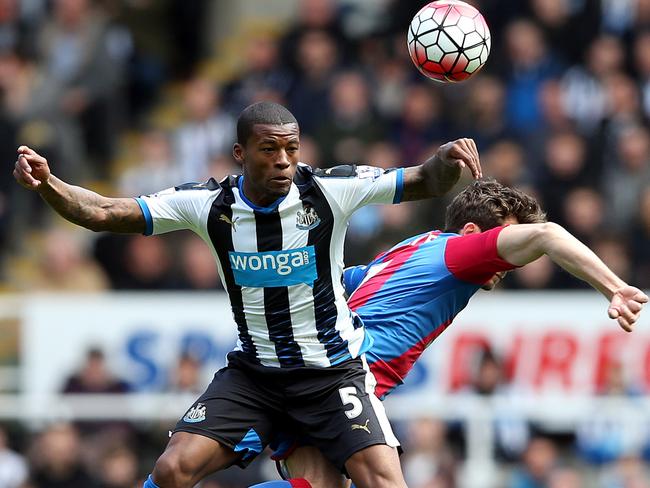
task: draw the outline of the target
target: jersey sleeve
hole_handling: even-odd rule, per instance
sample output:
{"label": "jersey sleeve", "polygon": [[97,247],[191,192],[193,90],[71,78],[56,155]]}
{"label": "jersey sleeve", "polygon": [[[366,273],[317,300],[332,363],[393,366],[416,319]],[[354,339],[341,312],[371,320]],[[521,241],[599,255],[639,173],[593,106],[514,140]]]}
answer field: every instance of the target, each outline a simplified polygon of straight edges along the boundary
{"label": "jersey sleeve", "polygon": [[194,188],[190,184],[177,187],[173,187],[151,195],[137,197],[136,199],[144,215],[146,224],[144,235],[155,235],[183,229],[193,230],[197,232],[209,201],[215,195],[214,191],[210,191],[197,184]]}
{"label": "jersey sleeve", "polygon": [[351,214],[360,207],[370,204],[396,204],[401,202],[403,193],[403,168],[391,169],[386,170],[381,168],[370,166],[351,166],[339,166],[325,170],[320,170],[315,174],[321,184],[345,214]]}
{"label": "jersey sleeve", "polygon": [[368,266],[364,265],[359,265],[346,268],[343,275],[343,284],[346,292],[349,297],[361,283],[365,277]]}
{"label": "jersey sleeve", "polygon": [[500,226],[479,234],[469,234],[462,236],[452,237],[447,240],[445,251],[445,263],[450,273],[460,280],[479,285],[485,284],[495,273],[514,269],[518,267],[506,261],[498,255],[497,244],[498,236],[505,226]]}

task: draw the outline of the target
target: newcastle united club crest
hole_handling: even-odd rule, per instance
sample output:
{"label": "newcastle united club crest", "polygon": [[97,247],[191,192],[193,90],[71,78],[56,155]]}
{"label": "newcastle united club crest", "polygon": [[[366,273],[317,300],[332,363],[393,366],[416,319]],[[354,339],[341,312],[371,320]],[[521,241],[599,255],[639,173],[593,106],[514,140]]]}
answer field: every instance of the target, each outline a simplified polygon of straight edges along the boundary
{"label": "newcastle united club crest", "polygon": [[320,219],[318,215],[315,210],[311,207],[303,207],[303,209],[297,212],[296,223],[296,227],[301,230],[310,230],[316,227],[320,224]]}

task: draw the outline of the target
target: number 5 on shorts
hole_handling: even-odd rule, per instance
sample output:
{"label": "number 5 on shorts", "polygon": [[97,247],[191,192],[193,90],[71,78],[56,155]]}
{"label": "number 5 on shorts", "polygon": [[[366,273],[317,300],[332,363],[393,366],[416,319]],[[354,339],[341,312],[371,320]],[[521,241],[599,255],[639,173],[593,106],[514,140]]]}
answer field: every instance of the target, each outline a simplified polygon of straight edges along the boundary
{"label": "number 5 on shorts", "polygon": [[357,391],[355,387],[351,386],[352,387],[345,387],[338,390],[343,405],[352,405],[352,409],[345,411],[346,416],[350,419],[353,419],[357,417],[362,413],[363,407],[361,400],[357,396]]}

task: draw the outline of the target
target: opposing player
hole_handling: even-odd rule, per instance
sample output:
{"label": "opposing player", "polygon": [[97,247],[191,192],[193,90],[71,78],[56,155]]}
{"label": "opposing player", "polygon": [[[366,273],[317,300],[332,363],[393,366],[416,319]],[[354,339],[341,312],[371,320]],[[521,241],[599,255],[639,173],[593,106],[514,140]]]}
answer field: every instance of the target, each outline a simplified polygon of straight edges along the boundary
{"label": "opposing player", "polygon": [[[347,308],[341,283],[344,235],[351,214],[361,206],[373,203],[391,203],[443,195],[457,182],[462,167],[468,166],[476,179],[482,175],[475,144],[468,138],[443,145],[434,156],[418,167],[386,171],[368,166],[343,166],[321,171],[299,163],[299,127],[293,115],[279,104],[259,103],[246,108],[239,117],[233,154],[244,174],[202,184],[184,185],[138,199],[108,198],[59,180],[51,174],[46,160],[29,148],[21,146],[13,174],[21,185],[37,191],[53,209],[70,221],[96,231],[159,233],[188,228],[201,236],[212,249],[229,297],[239,336],[237,349],[229,354],[227,366],[218,372],[205,392],[178,423],[144,488],[189,488],[210,473],[237,463],[243,467],[268,444],[276,420],[287,415],[309,435],[312,443],[326,453],[329,461],[341,471],[346,470],[359,488],[405,487],[396,451],[397,442],[382,407],[372,390],[372,379],[363,356],[370,344],[360,319]],[[358,414],[368,418],[371,434],[353,428]]]}
{"label": "opposing player", "polygon": [[[374,392],[382,399],[401,383],[422,353],[447,327],[479,289],[492,289],[509,270],[530,263],[545,254],[561,267],[589,284],[604,295],[610,303],[608,313],[626,332],[632,330],[648,297],[639,289],[628,285],[611,271],[595,254],[559,225],[547,222],[544,214],[535,200],[522,192],[505,187],[493,180],[473,182],[456,197],[447,209],[445,232],[433,231],[407,239],[378,257],[369,264],[346,269],[344,277],[350,308],[359,314],[374,342],[367,355],[371,370],[378,383]],[[345,482],[337,471],[330,466],[314,447],[300,447],[287,459],[284,475],[298,478],[293,486],[310,486],[305,479],[315,488],[345,487]],[[357,424],[364,425],[365,417],[359,415]],[[287,457],[288,451],[275,453],[281,458]],[[286,449],[291,447],[286,443],[281,448]],[[261,484],[259,488],[273,485]]]}

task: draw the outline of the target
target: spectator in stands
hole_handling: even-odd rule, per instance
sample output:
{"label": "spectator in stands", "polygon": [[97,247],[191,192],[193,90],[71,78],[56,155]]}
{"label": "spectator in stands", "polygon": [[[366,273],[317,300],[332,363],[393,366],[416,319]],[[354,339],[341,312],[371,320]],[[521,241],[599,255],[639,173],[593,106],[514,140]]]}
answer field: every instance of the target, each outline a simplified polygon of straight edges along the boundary
{"label": "spectator in stands", "polygon": [[133,165],[123,172],[119,180],[119,191],[121,195],[128,196],[148,194],[186,182],[181,174],[181,167],[175,161],[169,136],[164,130],[150,129],[141,134],[138,143],[137,159]]}
{"label": "spectator in stands", "polygon": [[427,85],[421,84],[413,84],[404,88],[405,94],[401,114],[393,123],[390,129],[392,142],[401,150],[401,157],[394,161],[402,161],[406,164],[416,164],[420,155],[431,145],[433,141],[446,140],[447,133],[442,115],[443,110],[441,97]]}
{"label": "spectator in stands", "polygon": [[545,488],[550,480],[558,459],[557,449],[551,440],[541,437],[534,437],[530,441],[524,454],[523,465],[515,469],[508,483],[508,488]]}
{"label": "spectator in stands", "polygon": [[184,289],[199,290],[211,290],[222,289],[220,279],[214,259],[209,248],[203,240],[193,234],[186,237],[181,244],[180,255],[181,253],[181,265],[180,272],[181,276],[176,288]]}
{"label": "spectator in stands", "polygon": [[507,378],[504,364],[491,348],[487,347],[476,350],[474,358],[476,362],[472,377],[466,391],[486,398],[495,397],[492,401],[496,412],[498,412],[493,425],[495,430],[495,446],[498,457],[508,460],[519,459],[529,439],[529,428],[519,409],[519,405],[511,394],[512,390]]}
{"label": "spectator in stands", "polygon": [[466,131],[466,133],[474,139],[479,149],[484,150],[501,140],[510,136],[504,105],[505,101],[505,87],[503,82],[497,78],[487,75],[472,81],[465,100],[457,102],[463,104],[466,108],[456,111],[453,116]]}
{"label": "spectator in stands", "polygon": [[91,348],[87,352],[84,364],[81,367],[78,372],[72,374],[66,381],[62,389],[63,393],[86,393],[90,394],[107,393],[124,393],[130,391],[126,382],[112,375],[107,366],[105,356],[102,350],[97,348]]}
{"label": "spectator in stands", "polygon": [[42,251],[38,265],[23,279],[22,288],[26,290],[53,291],[72,291],[95,292],[106,290],[109,286],[108,280],[98,264],[89,259],[79,235],[60,229],[50,229],[43,234]]}
{"label": "spectator in stands", "polygon": [[27,480],[28,474],[28,468],[27,463],[23,456],[16,452],[10,449],[8,436],[4,428],[0,425],[0,486],[3,488],[20,488],[23,483]]}
{"label": "spectator in stands", "polygon": [[635,282],[642,288],[650,288],[650,185],[648,185],[642,191],[637,208],[639,209],[635,222],[632,228],[631,238],[632,260],[634,267]]}
{"label": "spectator in stands", "polygon": [[178,359],[177,363],[170,374],[169,384],[167,390],[174,393],[190,393],[194,395],[203,392],[204,388],[204,383],[201,377],[201,365],[195,356],[189,353],[185,352]]}
{"label": "spectator in stands", "polygon": [[319,145],[323,160],[326,166],[362,160],[368,144],[382,140],[385,134],[384,124],[376,118],[369,95],[370,86],[360,72],[349,71],[338,74],[333,81],[330,96],[330,117],[323,118],[314,136]]}
{"label": "spectator in stands", "polygon": [[207,79],[198,77],[186,82],[183,93],[185,120],[175,131],[174,140],[181,181],[177,183],[195,181],[207,180],[210,161],[215,157],[231,151],[235,136],[235,126],[233,118],[220,108],[220,95],[215,85]]}
{"label": "spectator in stands", "polygon": [[539,104],[539,94],[544,82],[560,74],[559,54],[550,52],[539,28],[535,23],[528,20],[517,20],[508,25],[505,32],[508,61],[506,80],[505,110],[510,130],[517,134],[525,136],[536,131],[540,124],[542,115]]}
{"label": "spectator in stands", "polygon": [[123,272],[116,286],[122,289],[156,289],[161,290],[173,288],[173,281],[170,251],[168,245],[169,241],[159,236],[130,236],[127,241],[122,258],[124,262]]}
{"label": "spectator in stands", "polygon": [[590,243],[604,224],[604,216],[605,204],[601,195],[590,187],[577,187],[567,193],[563,203],[563,207],[560,219],[564,222],[569,231],[585,242]]}
{"label": "spectator in stands", "polygon": [[240,75],[226,87],[224,98],[228,103],[227,107],[230,113],[237,114],[247,106],[258,101],[271,100],[282,103],[286,98],[291,85],[291,76],[283,66],[279,54],[278,40],[272,32],[257,29],[248,33],[245,38],[242,57],[243,64]]}
{"label": "spectator in stands", "polygon": [[86,158],[79,154],[74,155],[77,160],[95,161],[100,175],[106,175],[107,165],[113,155],[115,137],[117,132],[120,101],[120,89],[124,79],[124,67],[129,53],[117,48],[113,37],[114,33],[103,11],[93,6],[90,0],[56,0],[52,17],[44,25],[38,39],[38,58],[44,81],[36,95],[41,112],[50,113],[55,117],[66,117],[81,128]]}
{"label": "spectator in stands", "polygon": [[486,175],[494,178],[503,185],[515,187],[525,180],[526,165],[524,159],[524,152],[522,147],[514,141],[508,140],[502,140],[483,153],[482,158],[482,166]]}
{"label": "spectator in stands", "polygon": [[[579,423],[576,433],[576,441],[580,455],[587,461],[596,465],[603,465],[614,462],[620,458],[635,458],[640,455],[648,438],[646,427],[647,420],[639,407],[634,401],[620,404],[595,404],[590,412],[586,412],[583,421]],[[640,395],[639,389],[625,377],[624,357],[607,362],[607,368],[597,392],[601,398],[614,397],[626,397],[632,400]]]}
{"label": "spectator in stands", "polygon": [[583,488],[585,485],[585,480],[580,472],[576,468],[569,466],[561,466],[554,469],[550,475],[548,484],[548,488]]}
{"label": "spectator in stands", "polygon": [[575,65],[566,71],[562,78],[562,82],[564,93],[564,101],[567,112],[576,123],[579,129],[586,134],[593,134],[606,116],[608,110],[604,83],[606,78],[610,75],[621,70],[625,59],[623,45],[618,38],[608,35],[603,35],[594,40],[589,46],[586,55],[585,65]]}
{"label": "spectator in stands", "polygon": [[616,156],[605,171],[604,182],[605,195],[608,206],[608,221],[614,230],[622,232],[629,227],[638,211],[637,205],[642,191],[645,187],[650,186],[650,135],[645,127],[639,126],[629,126],[620,131],[616,143]]}
{"label": "spectator in stands", "polygon": [[330,87],[339,64],[340,53],[334,38],[324,30],[310,30],[301,35],[297,50],[297,58],[296,62],[298,69],[288,97],[289,107],[301,124],[301,133],[313,136],[318,126],[330,113],[330,108],[328,102],[330,95]]}
{"label": "spectator in stands", "polygon": [[424,488],[431,485],[450,488],[455,486],[456,475],[455,471],[457,462],[446,440],[446,425],[441,421],[428,418],[412,420],[408,425],[408,448],[402,460],[402,466],[406,480],[410,488]]}
{"label": "spectator in stands", "polygon": [[536,182],[537,184],[550,219],[556,222],[564,223],[562,209],[566,197],[569,191],[579,185],[589,184],[594,179],[598,181],[598,177],[594,175],[594,168],[587,168],[587,151],[585,141],[573,131],[554,134],[549,138],[545,148],[544,159],[544,165]]}
{"label": "spectator in stands", "polygon": [[133,451],[127,447],[121,446],[109,450],[105,453],[100,461],[99,480],[99,488],[136,488],[142,484],[138,484],[138,459]]}
{"label": "spectator in stands", "polygon": [[33,470],[32,477],[34,484],[39,488],[99,488],[82,463],[81,442],[78,434],[75,428],[69,424],[60,423],[50,426],[36,438],[30,454],[30,464]]}

